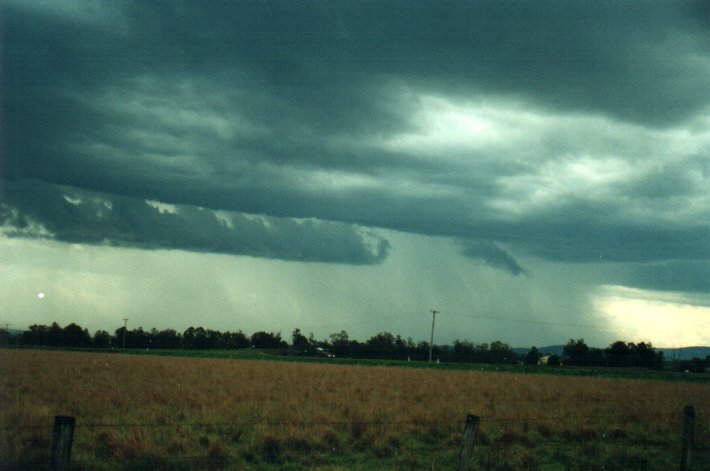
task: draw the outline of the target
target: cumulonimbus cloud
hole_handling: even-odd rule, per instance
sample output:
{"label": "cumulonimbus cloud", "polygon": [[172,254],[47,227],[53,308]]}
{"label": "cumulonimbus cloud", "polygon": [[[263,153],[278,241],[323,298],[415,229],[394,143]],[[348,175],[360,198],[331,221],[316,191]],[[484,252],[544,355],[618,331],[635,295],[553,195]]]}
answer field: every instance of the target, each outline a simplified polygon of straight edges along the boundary
{"label": "cumulonimbus cloud", "polygon": [[3,234],[10,237],[44,238],[73,243],[102,244],[150,249],[177,249],[191,251],[219,253],[298,261],[355,264],[378,264],[388,256],[389,242],[375,232],[354,225],[311,219],[280,218],[225,211],[217,211],[193,206],[168,204],[157,201],[87,191],[71,187],[35,182],[18,183],[5,181],[3,185],[3,197],[0,206],[0,227]]}
{"label": "cumulonimbus cloud", "polygon": [[[363,227],[475,240],[463,245],[465,255],[515,275],[525,271],[506,249],[559,262],[666,264],[681,260],[707,264],[710,259],[707,110],[709,99],[706,11],[675,2],[621,3],[601,7],[592,3],[545,2],[467,3],[426,2],[407,8],[388,2],[335,5],[319,2],[281,5],[215,1],[209,5],[160,3],[103,4],[95,8],[78,3],[7,0],[2,6],[2,105],[1,174],[4,178],[72,186],[81,197],[56,193],[54,200],[42,199],[34,183],[24,184],[27,193],[3,201],[6,225],[13,221],[12,235],[48,234],[62,240],[239,253],[276,258],[374,263],[387,257],[388,242]],[[678,279],[695,291],[701,287],[689,277],[664,276],[645,282],[681,289]],[[87,195],[110,192],[113,208]]]}
{"label": "cumulonimbus cloud", "polygon": [[460,252],[467,257],[484,263],[494,268],[502,270],[514,275],[518,275],[527,273],[525,269],[516,261],[514,257],[494,243],[490,241],[481,240],[459,239]]}

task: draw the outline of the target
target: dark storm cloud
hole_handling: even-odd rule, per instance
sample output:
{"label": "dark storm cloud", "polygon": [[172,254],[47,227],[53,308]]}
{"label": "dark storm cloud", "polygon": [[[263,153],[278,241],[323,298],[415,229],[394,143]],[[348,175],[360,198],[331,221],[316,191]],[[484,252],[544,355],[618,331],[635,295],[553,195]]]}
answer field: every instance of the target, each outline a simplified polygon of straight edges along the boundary
{"label": "dark storm cloud", "polygon": [[[710,146],[704,132],[710,99],[707,11],[697,2],[388,2],[98,2],[90,9],[80,2],[7,1],[0,16],[2,41],[2,177],[67,185],[82,191],[104,192],[116,201],[126,197],[126,213],[110,222],[90,222],[88,202],[78,206],[59,199],[43,210],[44,199],[26,197],[21,214],[33,214],[63,240],[97,241],[279,257],[370,263],[384,258],[387,243],[364,252],[363,240],[350,224],[453,237],[464,240],[464,254],[516,274],[524,271],[514,259],[492,242],[560,261],[666,263],[710,260],[707,187]],[[231,231],[209,214],[216,210],[230,211],[247,232],[257,223],[240,213],[343,223],[277,221],[269,249],[254,250],[253,239],[237,244]],[[181,205],[179,214],[161,213],[140,202],[148,199]],[[344,241],[326,244],[343,252],[324,252],[316,233]],[[661,276],[654,285],[681,289]],[[210,221],[198,227],[187,223],[194,220]],[[130,211],[153,215],[143,220]]]}
{"label": "dark storm cloud", "polygon": [[518,275],[526,272],[510,254],[493,243],[487,241],[465,240],[460,241],[461,249],[461,253],[466,256],[475,260],[479,260],[492,267],[506,271],[514,275]]}
{"label": "dark storm cloud", "polygon": [[628,284],[650,290],[665,291],[683,291],[701,293],[710,293],[710,261],[674,261],[642,265],[634,265],[630,274],[622,281]]}
{"label": "dark storm cloud", "polygon": [[0,226],[6,235],[52,239],[64,242],[137,247],[147,249],[177,249],[193,251],[245,255],[296,261],[359,264],[377,264],[387,256],[389,245],[387,241],[374,233],[345,224],[312,220],[299,220],[250,215],[185,206],[170,205],[154,201],[83,191],[75,188],[37,183],[31,185],[4,181],[2,202],[0,208]]}
{"label": "dark storm cloud", "polygon": [[528,247],[530,251],[547,259],[571,262],[650,262],[660,260],[710,260],[710,227],[703,221],[684,221],[680,224],[675,221],[666,221],[665,225],[655,220],[634,220],[624,209],[611,204],[595,206],[583,201],[572,201],[552,211],[536,215],[537,219],[529,218],[519,224],[502,239],[508,242],[518,242]]}
{"label": "dark storm cloud", "polygon": [[[575,109],[584,108],[648,122],[664,122],[688,116],[703,108],[709,89],[702,79],[703,61],[693,53],[705,46],[692,3],[632,2],[600,4],[551,1],[535,2],[401,2],[391,1],[344,4],[328,2],[211,3],[207,6],[170,3],[140,4],[129,11],[137,31],[140,58],[170,67],[221,67],[224,61],[244,63],[274,92],[289,96],[291,102],[334,112],[328,115],[309,114],[309,120],[318,120],[321,126],[337,128],[368,125],[356,113],[363,106],[370,112],[375,104],[361,93],[362,86],[371,86],[383,77],[415,81],[437,88],[443,85],[465,92],[479,91],[528,96],[550,105]],[[354,110],[336,112],[345,97]],[[325,92],[335,100],[321,100]],[[705,98],[698,103],[692,96]],[[685,80],[678,81],[680,71]]]}

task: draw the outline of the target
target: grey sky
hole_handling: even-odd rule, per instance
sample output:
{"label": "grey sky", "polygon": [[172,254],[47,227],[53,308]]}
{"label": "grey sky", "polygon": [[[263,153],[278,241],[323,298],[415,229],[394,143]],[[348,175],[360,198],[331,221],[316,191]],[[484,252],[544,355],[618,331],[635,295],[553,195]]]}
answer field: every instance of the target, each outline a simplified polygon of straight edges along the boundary
{"label": "grey sky", "polygon": [[[514,312],[548,324],[605,324],[594,299],[604,286],[627,287],[646,300],[658,292],[685,298],[676,308],[710,305],[710,14],[703,2],[380,2],[56,2],[7,0],[2,7],[0,216],[4,244],[34,247],[65,243],[68,267],[72,246],[88,244],[95,250],[150,250],[168,259],[181,250],[204,256],[204,268],[222,257],[251,257],[278,272],[295,270],[288,289],[311,309],[319,296],[296,288],[339,266],[343,300],[332,308],[367,323],[388,310],[405,319],[417,306],[402,307],[401,297],[417,297],[422,312],[450,301],[461,315],[514,318]],[[423,272],[409,285],[386,281],[412,264],[433,264],[445,249],[463,275],[437,269],[445,284],[424,300],[411,294],[412,287],[435,283]],[[507,290],[499,301],[475,305],[463,285],[454,293],[454,277],[495,280]],[[319,314],[290,318],[282,306],[265,303],[259,309],[268,329],[290,329],[294,323],[326,324]],[[373,287],[358,284],[361,278],[378,279],[384,290],[371,307],[350,298],[367,298]],[[267,298],[273,273],[265,268],[257,291]],[[384,321],[372,324],[371,330],[402,330]],[[562,330],[557,336],[584,336],[584,328]],[[96,315],[107,321],[120,315],[108,307]],[[178,293],[180,282],[165,283],[160,292]],[[230,294],[220,305],[223,311],[237,307]],[[559,296],[561,285],[570,291],[569,302]],[[225,317],[214,317],[215,327],[225,328]],[[571,284],[569,270],[585,274]],[[14,273],[22,272],[23,262],[12,261]]]}

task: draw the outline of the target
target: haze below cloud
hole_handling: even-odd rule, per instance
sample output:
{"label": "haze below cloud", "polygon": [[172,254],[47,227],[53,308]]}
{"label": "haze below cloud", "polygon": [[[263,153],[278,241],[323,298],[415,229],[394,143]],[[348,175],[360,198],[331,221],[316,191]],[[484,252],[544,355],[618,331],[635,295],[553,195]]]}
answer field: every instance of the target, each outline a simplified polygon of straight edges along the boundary
{"label": "haze below cloud", "polygon": [[198,325],[226,330],[290,330],[296,327],[322,335],[345,329],[365,338],[383,330],[426,339],[429,309],[442,310],[441,343],[464,337],[476,341],[504,340],[514,345],[556,343],[580,337],[602,344],[616,340],[650,340],[663,346],[710,342],[710,88],[710,13],[702,2],[627,2],[606,5],[560,2],[251,2],[169,3],[7,1],[2,5],[0,239],[5,323],[82,322],[93,328],[115,329],[125,315],[147,328]]}

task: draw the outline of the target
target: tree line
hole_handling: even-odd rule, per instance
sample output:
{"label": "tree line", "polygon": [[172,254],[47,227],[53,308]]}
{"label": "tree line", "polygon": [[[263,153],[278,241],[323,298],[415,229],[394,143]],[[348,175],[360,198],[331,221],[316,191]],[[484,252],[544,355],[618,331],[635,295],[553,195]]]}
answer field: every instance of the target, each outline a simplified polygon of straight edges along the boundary
{"label": "tree line", "polygon": [[[261,331],[248,335],[240,330],[235,332],[214,330],[191,326],[182,333],[172,329],[158,330],[154,328],[147,331],[140,327],[134,329],[118,328],[112,334],[104,330],[98,330],[91,336],[88,330],[74,323],[62,327],[55,322],[48,326],[36,324],[17,335],[11,335],[6,329],[0,329],[0,345],[115,349],[237,349],[252,348],[272,350],[291,355],[318,355],[326,353],[341,357],[424,361],[428,359],[430,343],[423,341],[418,342],[387,332],[381,332],[362,342],[351,338],[345,330],[331,334],[327,340],[315,340],[312,333],[307,337],[298,328],[293,331],[289,342],[279,333]],[[663,353],[654,349],[651,343],[642,342],[638,343],[618,341],[603,349],[588,347],[583,339],[571,339],[564,347],[561,356],[553,355],[545,358],[547,366],[556,366],[561,364],[585,367],[640,367],[658,369],[663,368]],[[431,352],[437,361],[452,362],[509,364],[520,363],[538,365],[543,356],[534,346],[524,355],[519,355],[507,344],[500,341],[477,344],[464,340],[455,340],[451,346],[434,345]]]}
{"label": "tree line", "polygon": [[[279,333],[260,331],[248,335],[241,331],[227,332],[190,326],[183,333],[172,329],[156,330],[145,330],[141,327],[133,329],[118,328],[112,334],[104,330],[98,330],[92,336],[87,329],[73,323],[62,327],[55,322],[48,326],[37,324],[12,337],[7,330],[0,329],[0,344],[9,345],[47,347],[134,349],[234,349],[251,348],[273,350],[286,354],[318,354],[326,351],[340,357],[384,359],[421,360],[428,359],[429,344],[423,341],[416,343],[410,338],[406,339],[388,332],[380,332],[363,342],[350,338],[346,330],[331,334],[327,341],[316,340],[312,334],[306,336],[298,328],[293,331],[289,342]],[[458,361],[504,363],[515,363],[518,359],[510,346],[498,341],[488,344],[475,345],[469,342],[456,340],[453,349],[435,344],[432,349],[434,357],[442,361]]]}
{"label": "tree line", "polygon": [[617,341],[604,349],[595,348],[587,346],[583,339],[570,339],[563,349],[566,364],[577,366],[633,367],[643,367],[655,369],[663,369],[663,352],[656,352],[651,343],[642,342],[638,343]]}

